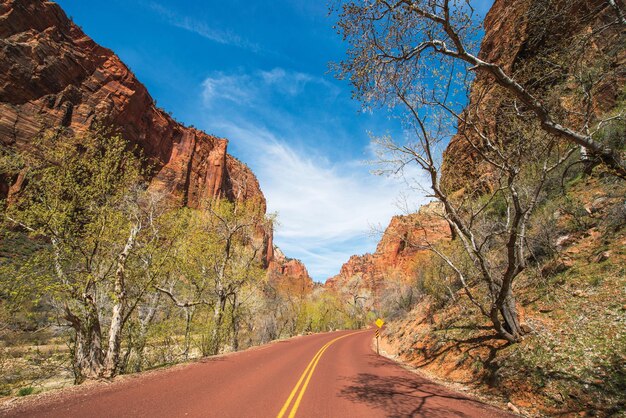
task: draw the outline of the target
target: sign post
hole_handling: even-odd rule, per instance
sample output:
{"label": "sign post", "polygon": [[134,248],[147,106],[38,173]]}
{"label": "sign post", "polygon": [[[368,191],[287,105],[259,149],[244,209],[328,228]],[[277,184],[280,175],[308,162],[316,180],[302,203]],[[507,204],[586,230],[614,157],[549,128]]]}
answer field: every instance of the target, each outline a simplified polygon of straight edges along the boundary
{"label": "sign post", "polygon": [[384,321],[380,318],[378,318],[375,322],[375,323],[378,328],[375,332],[376,337],[376,341],[377,353],[379,356],[379,340],[380,330],[384,324]]}

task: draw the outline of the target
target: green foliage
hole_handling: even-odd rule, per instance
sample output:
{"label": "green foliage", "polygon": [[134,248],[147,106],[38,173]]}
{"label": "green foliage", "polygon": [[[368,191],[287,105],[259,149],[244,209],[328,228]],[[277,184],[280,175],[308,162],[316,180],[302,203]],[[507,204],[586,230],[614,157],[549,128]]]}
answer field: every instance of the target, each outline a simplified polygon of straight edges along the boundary
{"label": "green foliage", "polygon": [[[11,371],[0,382],[1,390],[12,392],[28,383],[59,377],[80,382],[83,378],[104,373],[104,358],[112,352],[108,342],[115,306],[122,310],[119,336],[117,373],[136,372],[201,356],[238,349],[297,334],[361,326],[371,319],[363,302],[348,304],[337,293],[320,290],[295,293],[289,290],[271,290],[262,263],[265,243],[261,233],[272,227],[274,217],[265,215],[263,202],[252,200],[233,202],[217,199],[204,203],[201,209],[171,207],[161,195],[147,190],[145,182],[146,163],[123,138],[104,129],[75,136],[60,132],[50,133],[33,142],[32,148],[21,153],[3,154],[5,171],[21,169],[27,180],[11,205],[3,209],[0,238],[0,318],[8,327],[4,335],[3,368]],[[39,351],[37,344],[51,344],[53,351]],[[94,359],[90,365],[80,361],[84,358]]]}
{"label": "green foliage", "polygon": [[22,232],[10,230],[0,231],[1,234],[0,239],[0,264],[10,263],[17,260],[22,260],[26,259],[46,245],[43,241],[31,238],[26,234]]}
{"label": "green foliage", "polygon": [[486,210],[487,216],[501,219],[501,218],[506,216],[508,205],[505,195],[502,193],[498,193],[491,199],[490,195],[483,196],[478,199],[479,204],[483,204],[487,205]]}
{"label": "green foliage", "polygon": [[[128,239],[131,228],[141,222],[142,210],[149,206],[143,190],[144,166],[142,159],[133,153],[126,140],[106,130],[102,129],[74,136],[61,132],[48,133],[33,142],[31,147],[15,157],[27,167],[25,181],[15,200],[4,212],[5,236],[15,235],[22,243],[33,242],[26,250],[18,250],[18,256],[0,265],[0,290],[5,301],[2,308],[12,313],[25,312],[31,316],[41,311],[38,327],[50,322],[54,316],[73,325],[77,338],[95,331],[86,341],[102,338],[100,321],[107,321],[111,306],[115,301],[113,280],[119,265],[119,255]],[[133,286],[142,282],[142,278],[129,277],[126,285],[130,294],[141,292]]]}
{"label": "green foliage", "polygon": [[626,107],[626,88],[622,88],[621,93],[611,113],[613,116],[596,131],[594,135],[594,138],[608,147],[622,152],[626,151],[626,119],[625,115]]}
{"label": "green foliage", "polygon": [[621,119],[616,119],[609,122],[597,133],[598,140],[612,149],[621,150],[626,150],[626,123],[623,118]]}
{"label": "green foliage", "polygon": [[30,395],[34,392],[34,388],[31,386],[27,386],[29,387],[24,387],[19,389],[18,394],[18,396],[26,396]]}
{"label": "green foliage", "polygon": [[128,143],[118,135],[103,131],[89,132],[81,136],[71,136],[60,133],[48,134],[34,143],[34,150],[23,155],[28,167],[27,184],[15,205],[8,208],[9,215],[18,215],[18,221],[32,229],[32,232],[48,237],[64,238],[85,237],[94,233],[107,217],[109,209],[121,207],[129,191],[141,183],[143,171],[141,160],[130,151]]}

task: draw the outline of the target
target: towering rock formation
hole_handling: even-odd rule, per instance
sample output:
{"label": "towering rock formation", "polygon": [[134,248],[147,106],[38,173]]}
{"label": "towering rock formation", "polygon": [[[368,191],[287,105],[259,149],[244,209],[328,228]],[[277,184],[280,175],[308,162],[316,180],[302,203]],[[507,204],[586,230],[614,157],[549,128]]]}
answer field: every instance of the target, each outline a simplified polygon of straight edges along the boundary
{"label": "towering rock formation", "polygon": [[327,280],[326,287],[335,289],[340,288],[355,276],[360,276],[361,285],[375,292],[379,290],[386,279],[409,280],[414,273],[416,268],[415,259],[418,254],[427,251],[429,243],[436,243],[450,238],[450,227],[442,216],[443,206],[437,202],[432,202],[421,207],[417,213],[404,216],[394,216],[391,220],[373,254],[354,255],[342,266],[339,274]]}
{"label": "towering rock formation", "polygon": [[[56,3],[39,0],[3,0],[0,4],[0,146],[23,149],[47,129],[64,128],[78,135],[98,124],[113,126],[127,139],[138,146],[154,167],[150,188],[164,193],[176,204],[197,208],[214,198],[226,198],[230,200],[254,200],[265,209],[265,199],[254,174],[246,165],[227,153],[228,141],[180,124],[164,111],[158,108],[146,89],[124,63],[112,51],[97,44],[69,19]],[[307,290],[313,286],[303,264],[280,255],[275,258],[271,230],[258,230],[256,239],[261,240],[264,248],[262,258],[273,279],[302,284]],[[9,178],[0,172],[0,198],[4,198],[21,187],[22,175]]]}
{"label": "towering rock formation", "polygon": [[[123,62],[112,51],[97,44],[69,19],[56,3],[39,0],[3,0],[0,4],[0,147],[23,149],[46,130],[61,128],[79,134],[98,124],[114,127],[127,139],[139,147],[155,169],[149,186],[154,190],[161,191],[177,204],[197,208],[214,198],[226,198],[230,200],[254,200],[265,209],[266,202],[256,177],[247,166],[227,153],[228,141],[182,125],[157,106],[146,89]],[[271,266],[272,276],[303,283],[309,287],[313,284],[303,264],[280,257],[275,258],[271,230],[258,230],[256,238],[261,241],[264,249],[262,257],[266,267]],[[0,172],[0,200],[21,188],[23,175],[9,176]]]}
{"label": "towering rock formation", "polygon": [[[182,125],[158,107],[146,89],[112,51],[97,44],[69,19],[56,3],[38,0],[8,0],[0,3],[0,142],[3,147],[25,147],[46,129],[63,127],[71,132],[80,133],[99,123],[115,126],[127,140],[138,145],[156,168],[151,187],[162,191],[180,204],[198,208],[204,201],[217,197],[232,199],[257,199],[264,207],[265,201],[256,178],[250,169],[227,153],[228,141]],[[16,180],[3,178],[0,182],[0,196],[6,196]]]}
{"label": "towering rock formation", "polygon": [[302,296],[309,294],[313,290],[314,284],[305,266],[300,260],[288,258],[283,253],[278,247],[274,247],[273,252],[273,258],[268,267],[268,279],[271,285],[285,293]]}

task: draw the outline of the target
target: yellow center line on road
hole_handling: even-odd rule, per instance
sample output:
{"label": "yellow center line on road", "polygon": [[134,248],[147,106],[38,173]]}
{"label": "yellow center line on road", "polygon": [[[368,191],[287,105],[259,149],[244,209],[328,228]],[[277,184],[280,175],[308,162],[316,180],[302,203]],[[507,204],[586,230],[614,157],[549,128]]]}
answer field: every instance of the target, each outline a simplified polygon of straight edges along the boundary
{"label": "yellow center line on road", "polygon": [[282,418],[286,412],[303,381],[305,381],[287,418],[294,418],[300,403],[315,369],[326,349],[335,342],[343,338],[360,333],[368,331],[369,330],[365,330],[348,334],[335,338],[321,347],[307,366],[278,414],[276,418]]}

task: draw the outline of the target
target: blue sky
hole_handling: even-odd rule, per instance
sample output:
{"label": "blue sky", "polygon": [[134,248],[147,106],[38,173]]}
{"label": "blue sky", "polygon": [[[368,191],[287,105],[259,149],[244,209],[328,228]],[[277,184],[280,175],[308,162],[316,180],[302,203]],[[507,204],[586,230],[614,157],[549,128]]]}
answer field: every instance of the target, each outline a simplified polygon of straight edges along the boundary
{"label": "blue sky", "polygon": [[[324,1],[291,0],[255,1],[232,0],[226,1],[109,0],[106,7],[93,0],[58,0],[66,12],[95,41],[117,53],[146,86],[159,105],[184,124],[196,126],[211,134],[229,139],[229,152],[250,166],[258,177],[270,211],[278,213],[279,224],[275,232],[275,242],[288,256],[302,259],[315,281],[323,281],[337,272],[350,255],[373,251],[379,238],[374,230],[386,227],[392,215],[402,212],[397,204],[406,193],[404,180],[373,176],[367,163],[374,159],[369,133],[401,135],[397,121],[389,119],[384,112],[361,113],[359,104],[351,99],[350,86],[328,74],[328,62],[342,59],[346,47],[335,32]],[[426,200],[413,192],[408,195],[411,208],[415,208]],[[486,10],[491,0],[481,0],[479,7]]]}

